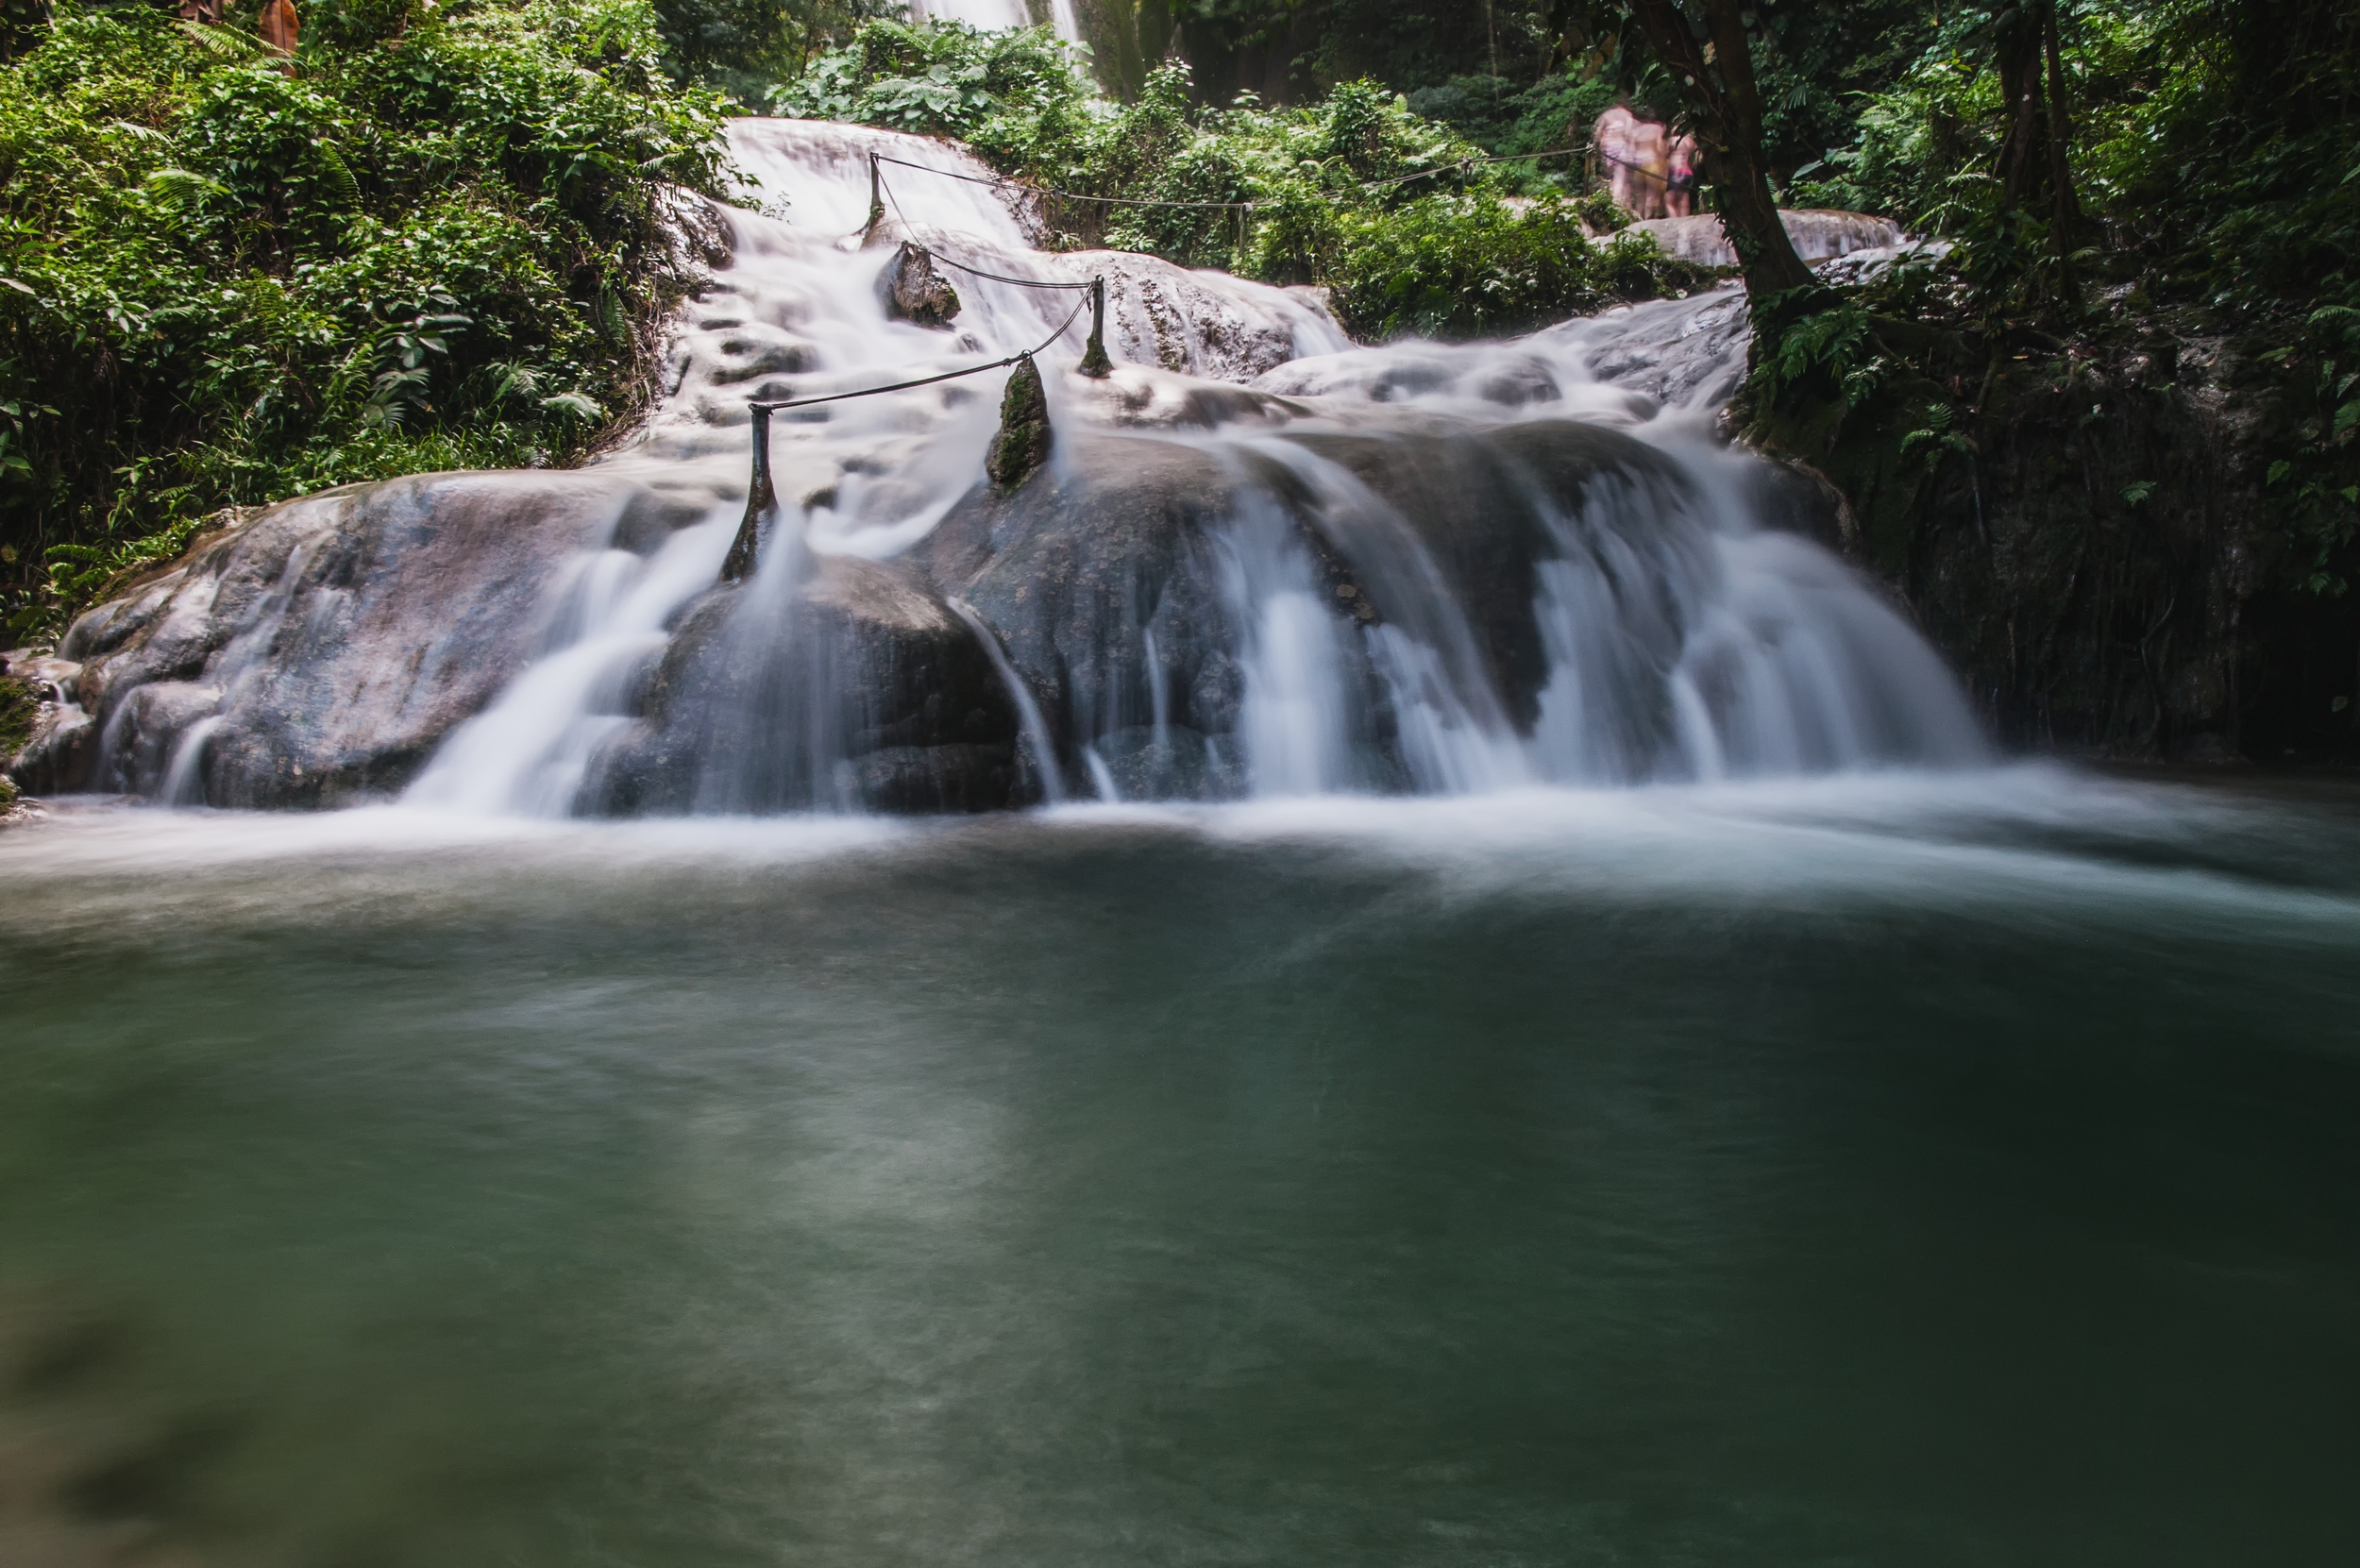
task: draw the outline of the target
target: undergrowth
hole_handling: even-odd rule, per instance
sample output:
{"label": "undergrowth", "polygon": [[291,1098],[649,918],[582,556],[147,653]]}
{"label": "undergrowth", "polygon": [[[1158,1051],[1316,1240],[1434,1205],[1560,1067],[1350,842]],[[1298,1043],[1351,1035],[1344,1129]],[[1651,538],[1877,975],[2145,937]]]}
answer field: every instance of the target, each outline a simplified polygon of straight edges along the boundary
{"label": "undergrowth", "polygon": [[1071,52],[1045,29],[986,35],[950,22],[922,26],[873,21],[770,99],[777,113],[859,122],[963,141],[999,170],[1084,198],[1045,203],[1052,247],[1110,246],[1276,283],[1326,286],[1346,329],[1366,340],[1409,333],[1455,340],[1526,329],[1611,302],[1687,291],[1708,279],[1704,270],[1664,258],[1641,235],[1593,247],[1584,234],[1621,227],[1606,203],[1564,195],[1535,162],[1488,163],[1486,148],[1368,81],[1344,82],[1313,105],[1266,109],[1246,93],[1225,109],[1195,102],[1186,66],[1169,63],[1150,73],[1137,100],[1118,105],[1090,87]]}
{"label": "undergrowth", "polygon": [[255,38],[250,11],[205,27],[140,4],[90,11],[64,0],[34,47],[0,69],[0,591],[11,642],[53,632],[66,609],[126,569],[171,555],[218,510],[409,471],[573,463],[645,400],[655,327],[688,279],[666,207],[673,188],[721,194],[718,99],[675,87],[660,73],[652,11],[636,0],[332,0],[306,8],[300,56],[282,61]]}
{"label": "undergrowth", "polygon": [[[2125,4],[2059,2],[2061,62],[2071,106],[2070,166],[2083,221],[2061,236],[2051,212],[2011,209],[1992,173],[2005,123],[1990,53],[1993,8],[1960,7],[1892,88],[1864,96],[1854,141],[1790,188],[1789,200],[1884,211],[1952,244],[1947,255],[1896,270],[1870,286],[1771,310],[1746,395],[1756,437],[1820,462],[1845,441],[1880,445],[1926,472],[1973,461],[1981,422],[2006,404],[2006,385],[2069,381],[2077,362],[2132,352],[2157,340],[2218,342],[2253,373],[2240,392],[2260,413],[2263,517],[2285,547],[2275,565],[2290,587],[2341,596],[2360,565],[2360,13],[2315,0]],[[1863,385],[1881,395],[1864,409]]]}

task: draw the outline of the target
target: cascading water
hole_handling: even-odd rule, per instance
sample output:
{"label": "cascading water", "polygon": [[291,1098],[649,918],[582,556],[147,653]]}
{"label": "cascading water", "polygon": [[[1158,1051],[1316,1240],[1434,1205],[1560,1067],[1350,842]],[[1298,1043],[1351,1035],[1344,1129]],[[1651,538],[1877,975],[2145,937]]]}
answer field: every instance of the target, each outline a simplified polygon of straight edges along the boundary
{"label": "cascading water", "polygon": [[1025,0],[911,0],[909,8],[913,21],[955,21],[987,31],[1035,25],[1037,21],[1047,21],[1061,39],[1077,42],[1081,36],[1072,0],[1050,0],[1044,16],[1037,16]]}
{"label": "cascading water", "polygon": [[[1048,352],[1058,483],[1080,484],[1176,446],[1210,466],[1194,558],[1122,584],[1111,623],[998,625],[938,569],[934,618],[969,635],[989,659],[1006,716],[997,748],[1010,799],[1481,791],[1538,783],[1617,784],[1980,759],[1983,744],[1952,680],[1905,622],[1817,545],[1757,526],[1748,489],[1757,465],[1712,444],[1708,422],[1743,365],[1743,304],[1731,294],[1621,311],[1503,345],[1351,347],[1315,303],[1296,295],[1126,256],[1044,254],[1027,245],[1028,213],[968,157],[942,144],[845,126],[744,120],[733,150],[786,218],[732,211],[734,261],[683,315],[670,396],[610,471],[692,499],[705,514],[650,555],[606,548],[577,561],[556,599],[543,656],[444,746],[410,793],[413,801],[508,812],[834,809],[867,799],[852,737],[909,726],[878,711],[841,640],[815,628],[814,581],[861,560],[900,567],[971,494],[995,421],[996,375],[782,414],[771,447],[782,510],[754,580],[716,602],[709,594],[742,501],[747,398],[806,397],[941,372],[1033,346],[1066,317],[1071,296],[946,269],[962,306],[951,332],[890,319],[878,272],[893,238],[912,237],[952,263],[1061,283],[1111,273],[1109,345],[1122,365],[1102,385],[1055,372],[1079,353],[1078,322]],[[1573,484],[1533,456],[1567,440],[1615,443]],[[884,155],[887,218],[867,240],[871,153]],[[1206,587],[1193,622],[1166,608],[1191,573]],[[1021,621],[1058,586],[1010,598]],[[651,686],[668,694],[662,724],[646,717]]]}
{"label": "cascading water", "polygon": [[[665,396],[633,443],[579,473],[426,476],[276,507],[164,578],[82,618],[60,649],[89,707],[60,711],[55,776],[182,804],[328,804],[401,789],[416,804],[527,816],[987,809],[1071,797],[1124,801],[1357,792],[1471,793],[1539,784],[1609,784],[1976,761],[1980,733],[1940,661],[1870,587],[1814,543],[1761,526],[1767,468],[1713,442],[1710,424],[1744,365],[1745,312],[1735,291],[1624,310],[1499,345],[1351,346],[1319,297],[1120,252],[1040,252],[1025,198],[953,146],[856,126],[741,119],[730,133],[762,210],[723,210],[732,258],[679,314]],[[1045,468],[985,484],[1003,372],[777,412],[768,447],[777,502],[746,581],[717,581],[748,503],[749,399],[789,403],[981,368],[1037,348],[1054,439]],[[1075,284],[1104,279],[1110,377],[1082,379]]]}

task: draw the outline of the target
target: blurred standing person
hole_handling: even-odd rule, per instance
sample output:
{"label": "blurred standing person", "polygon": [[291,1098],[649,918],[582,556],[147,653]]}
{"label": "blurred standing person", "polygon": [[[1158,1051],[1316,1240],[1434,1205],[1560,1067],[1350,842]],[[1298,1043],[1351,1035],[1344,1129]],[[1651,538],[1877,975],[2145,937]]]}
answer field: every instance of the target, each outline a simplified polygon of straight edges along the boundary
{"label": "blurred standing person", "polygon": [[1693,135],[1682,133],[1672,140],[1669,149],[1669,170],[1664,191],[1666,215],[1677,217],[1691,216],[1694,209],[1694,194],[1697,182],[1697,143]]}
{"label": "blurred standing person", "polygon": [[1634,120],[1627,136],[1631,165],[1633,200],[1627,204],[1635,218],[1655,218],[1666,215],[1666,191],[1671,169],[1669,127],[1659,122]]}
{"label": "blurred standing person", "polygon": [[1635,212],[1634,196],[1636,183],[1631,158],[1630,132],[1640,122],[1627,108],[1618,105],[1601,114],[1593,127],[1593,144],[1600,159],[1613,200],[1627,211]]}

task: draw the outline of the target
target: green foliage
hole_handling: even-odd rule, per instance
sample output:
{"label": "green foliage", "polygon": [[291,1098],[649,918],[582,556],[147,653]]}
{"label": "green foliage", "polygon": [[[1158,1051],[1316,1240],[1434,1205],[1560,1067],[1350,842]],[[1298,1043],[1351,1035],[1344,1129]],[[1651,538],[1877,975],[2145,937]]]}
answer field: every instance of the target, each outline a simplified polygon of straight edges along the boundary
{"label": "green foliage", "polygon": [[215,522],[237,514],[234,508],[211,515],[184,515],[153,532],[134,537],[57,545],[48,550],[48,590],[55,604],[73,605],[95,600],[111,584],[171,561],[183,552],[194,538]]}
{"label": "green foliage", "polygon": [[1070,196],[1044,201],[1053,245],[1126,248],[1276,282],[1329,285],[1344,325],[1364,337],[1413,332],[1447,336],[1526,330],[1617,298],[1647,297],[1696,285],[1703,273],[1665,260],[1639,240],[1593,248],[1582,232],[1621,227],[1595,200],[1550,196],[1520,211],[1503,199],[1529,177],[1529,166],[1485,164],[1483,148],[1370,82],[1344,82],[1316,104],[1273,110],[1245,95],[1224,110],[1199,105],[1188,68],[1169,63],[1148,74],[1137,100],[1117,107],[1089,90],[1071,55],[1042,29],[987,36],[953,24],[922,27],[873,23],[774,99],[782,110],[959,137],[998,168]]}
{"label": "green foliage", "polygon": [[1413,112],[1446,124],[1492,155],[1500,156],[1544,153],[1571,147],[1576,153],[1510,168],[1509,175],[1526,194],[1579,193],[1585,184],[1585,157],[1595,119],[1625,96],[1610,75],[1587,76],[1551,76],[1526,87],[1492,76],[1460,76],[1442,86],[1420,89],[1408,94],[1406,102]]}
{"label": "green foliage", "polygon": [[923,25],[879,20],[861,26],[843,46],[815,59],[800,77],[769,93],[770,111],[789,117],[860,122],[918,134],[962,139],[1038,140],[1044,116],[1054,128],[1095,95],[1079,68],[1079,52],[1044,26],[990,33],[951,20]]}
{"label": "green foliage", "polygon": [[667,186],[721,191],[716,99],[672,89],[660,69],[651,12],[638,0],[340,0],[308,8],[303,54],[290,73],[236,27],[193,27],[151,9],[60,10],[36,47],[0,70],[0,564],[12,637],[45,628],[93,582],[149,557],[219,508],[422,468],[572,462],[600,438],[600,409],[625,413],[644,400],[654,323],[686,281],[665,219]]}
{"label": "green foliage", "polygon": [[1563,6],[1545,0],[1424,0],[1413,5],[1395,0],[1326,0],[1313,12],[1319,34],[1309,44],[1307,60],[1317,79],[1327,83],[1367,77],[1402,92],[1482,75],[1511,81],[1533,81],[1550,75],[1549,66],[1562,58]]}
{"label": "green foliage", "polygon": [[[25,683],[0,675],[0,762],[5,762],[23,750],[29,738],[37,709],[35,694]],[[6,792],[0,794],[0,808],[14,802],[15,795],[12,783],[0,774],[0,784],[8,785]]]}
{"label": "green foliage", "polygon": [[[1904,0],[1850,0],[1840,7],[1787,1],[1759,6],[1752,38],[1756,76],[1763,106],[1763,145],[1772,166],[1803,180],[1829,168],[1830,159],[1855,142],[1864,96],[1890,89],[1897,76],[1923,59],[1936,39],[1938,24],[1947,17],[1955,28],[1963,8]],[[1788,192],[1784,204],[1880,211],[1807,186]]]}
{"label": "green foliage", "polygon": [[2086,225],[2060,245],[2052,213],[2011,208],[1993,171],[2004,133],[2004,107],[1990,56],[1997,6],[1957,8],[1921,57],[1862,105],[1854,144],[1829,153],[1816,181],[1790,194],[1894,212],[1957,242],[1938,283],[1905,310],[1998,345],[2032,321],[2067,339],[2130,335],[2160,326],[2180,335],[2249,334],[2267,373],[2264,505],[2289,543],[2293,579],[2313,592],[2343,592],[2360,518],[2360,447],[2353,445],[2360,294],[2360,179],[2350,152],[2360,133],[2360,12],[2321,0],[2152,0],[2140,4],[2058,0],[2060,53],[2073,127],[2069,162]]}
{"label": "green foliage", "polygon": [[1763,326],[1784,322],[1770,331],[1753,354],[1748,388],[1757,398],[1772,402],[1814,379],[1823,380],[1846,408],[1856,408],[1872,396],[1887,373],[1887,361],[1877,352],[1868,312],[1856,299],[1826,298],[1823,290],[1795,290],[1762,303],[1755,315]]}
{"label": "green foliage", "polygon": [[1620,234],[1605,245],[1591,245],[1569,205],[1545,197],[1520,213],[1488,194],[1423,197],[1396,211],[1352,215],[1341,225],[1340,262],[1329,275],[1337,314],[1361,337],[1424,336],[1458,339],[1521,333],[1616,302],[1672,292],[1701,280],[1700,270],[1663,261],[1650,237]]}
{"label": "green foliage", "polygon": [[653,0],[665,68],[679,81],[716,87],[743,104],[759,105],[778,83],[799,76],[813,53],[847,39],[861,21],[902,8],[886,0]]}
{"label": "green foliage", "polygon": [[2296,341],[2271,354],[2286,372],[2288,429],[2266,474],[2266,493],[2298,546],[2297,569],[2304,588],[2340,596],[2350,585],[2341,565],[2360,530],[2360,310],[2335,304],[2313,312]]}
{"label": "green foliage", "polygon": [[[1930,477],[1949,455],[1972,455],[1974,444],[1963,431],[1955,428],[1956,416],[1954,408],[1947,402],[1936,402],[1923,411],[1924,425],[1902,435],[1897,450],[1905,457],[1916,453],[1924,472]],[[2123,495],[2128,504],[2136,505],[2153,489],[2153,481],[2143,481],[2126,488]]]}

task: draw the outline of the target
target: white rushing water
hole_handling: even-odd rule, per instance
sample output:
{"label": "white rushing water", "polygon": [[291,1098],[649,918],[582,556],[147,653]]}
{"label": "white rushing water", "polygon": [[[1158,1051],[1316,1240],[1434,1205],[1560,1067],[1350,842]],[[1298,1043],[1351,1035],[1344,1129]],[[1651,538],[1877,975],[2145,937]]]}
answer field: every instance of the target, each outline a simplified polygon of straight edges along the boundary
{"label": "white rushing water", "polygon": [[1060,38],[1076,42],[1081,38],[1072,0],[1051,0],[1037,10],[1023,0],[910,0],[909,10],[912,21],[948,21],[963,23],[986,31],[1047,23]]}
{"label": "white rushing water", "polygon": [[[1714,443],[1710,423],[1744,367],[1743,299],[1732,292],[1610,312],[1504,344],[1353,347],[1314,297],[1133,256],[1034,250],[1028,214],[965,153],[939,143],[843,126],[743,119],[730,134],[767,211],[729,210],[733,259],[681,314],[666,397],[639,439],[602,466],[704,511],[651,556],[614,548],[584,553],[548,609],[543,653],[489,709],[453,733],[408,795],[413,802],[538,817],[579,811],[604,746],[631,723],[628,698],[719,568],[744,504],[749,397],[812,397],[958,369],[1042,345],[1054,422],[1205,448],[1232,481],[1232,514],[1215,532],[1220,597],[1241,679],[1235,733],[1207,739],[1215,794],[1469,793],[1543,784],[1619,784],[1982,761],[1986,747],[1955,683],[1916,632],[1864,581],[1815,544],[1760,526],[1747,458]],[[730,613],[733,644],[751,652],[784,646],[811,562],[833,554],[887,561],[922,540],[979,479],[1003,373],[779,414],[771,441],[781,534]],[[1532,605],[1548,666],[1534,704],[1506,700],[1481,654],[1482,633],[1432,557],[1433,519],[1404,515],[1315,437],[1486,439],[1538,419],[1582,421],[1634,435],[1661,461],[1589,483],[1571,511],[1508,456],[1486,459],[1545,531]],[[1130,793],[1165,794],[1173,784],[1170,677],[1146,614],[1071,683],[1097,698],[1046,722],[990,626],[959,605],[1013,693],[1039,797],[1122,795],[1107,759],[1145,749],[1155,763]],[[710,734],[696,808],[731,812],[849,804],[823,669],[767,680]],[[1042,282],[1108,278],[1111,384],[1071,377],[1087,322],[1057,331],[1077,296],[948,272],[964,307],[948,333],[888,318],[879,273],[905,232],[952,261]],[[1265,393],[1262,419],[1204,428],[1166,416],[1211,381]],[[1336,615],[1305,523],[1349,556],[1382,620]],[[886,220],[865,243],[872,153],[885,156]],[[1492,505],[1472,494],[1437,506]]]}

